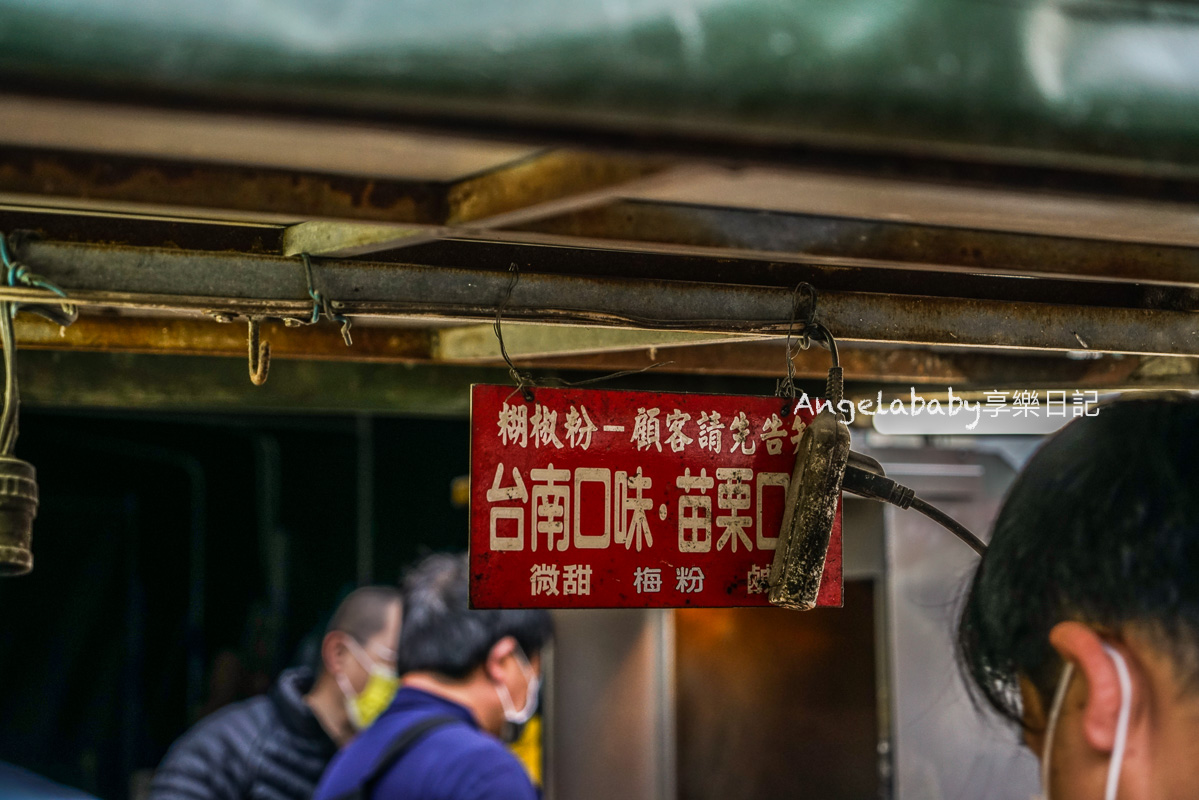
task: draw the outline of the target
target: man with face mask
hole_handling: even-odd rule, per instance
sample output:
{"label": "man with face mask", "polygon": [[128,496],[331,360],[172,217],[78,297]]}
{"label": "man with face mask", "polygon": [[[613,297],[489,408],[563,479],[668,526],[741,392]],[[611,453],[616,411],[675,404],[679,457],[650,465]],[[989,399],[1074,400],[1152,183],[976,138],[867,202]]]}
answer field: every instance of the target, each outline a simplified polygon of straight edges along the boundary
{"label": "man with face mask", "polygon": [[1199,460],[1199,400],[1187,395],[1157,395],[1117,401],[1067,426],[1041,446],[1012,487],[997,520],[989,548],[973,580],[958,630],[962,666],[983,700],[1023,727],[1025,742],[1041,760],[1044,796],[1053,800],[1168,800],[1199,797],[1199,760],[1194,757],[1199,736]]}
{"label": "man with face mask", "polygon": [[537,796],[522,765],[502,744],[499,737],[511,726],[522,724],[533,715],[538,701],[541,650],[553,634],[549,614],[539,610],[468,610],[468,564],[463,556],[433,555],[412,568],[403,582],[404,617],[398,664],[402,676],[400,692],[375,724],[334,759],[314,795],[314,800],[533,800]]}
{"label": "man with face mask", "polygon": [[149,800],[308,800],[330,758],[361,729],[366,727],[390,702],[396,690],[395,655],[402,613],[399,591],[389,587],[364,587],[349,594],[337,609],[322,640],[317,674],[304,667],[284,671],[269,694],[225,707],[202,720],[174,744],[152,779]]}

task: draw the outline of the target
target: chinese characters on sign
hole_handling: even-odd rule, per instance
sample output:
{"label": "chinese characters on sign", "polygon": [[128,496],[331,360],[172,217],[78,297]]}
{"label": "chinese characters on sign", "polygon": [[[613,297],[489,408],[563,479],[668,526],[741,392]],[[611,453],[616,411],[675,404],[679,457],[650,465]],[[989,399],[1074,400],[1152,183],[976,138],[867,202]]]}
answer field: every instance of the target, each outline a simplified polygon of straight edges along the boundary
{"label": "chinese characters on sign", "polygon": [[[768,606],[766,589],[798,443],[815,409],[806,404],[785,414],[777,398],[687,395],[539,388],[530,403],[507,387],[477,386],[472,388],[471,499],[470,527],[471,601],[474,607],[600,607]],[[834,528],[818,605],[841,605],[840,518]]]}

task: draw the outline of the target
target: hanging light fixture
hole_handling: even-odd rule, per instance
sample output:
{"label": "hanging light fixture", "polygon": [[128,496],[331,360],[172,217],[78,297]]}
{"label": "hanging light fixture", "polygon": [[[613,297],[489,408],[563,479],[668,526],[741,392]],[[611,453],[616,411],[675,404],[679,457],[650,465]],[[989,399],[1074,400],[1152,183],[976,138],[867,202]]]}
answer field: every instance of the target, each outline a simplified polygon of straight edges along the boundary
{"label": "hanging light fixture", "polygon": [[[75,321],[79,312],[73,305],[61,302],[43,304],[0,300],[0,345],[3,349],[3,401],[0,410],[0,577],[22,575],[32,571],[33,561],[31,546],[33,520],[36,516],[39,499],[35,468],[29,463],[15,457],[13,451],[18,434],[19,392],[17,383],[13,318],[18,309],[35,312],[65,327]],[[0,261],[3,265],[4,286],[44,290],[49,299],[66,298],[63,291],[29,270],[11,255],[7,238],[0,232]]]}
{"label": "hanging light fixture", "polygon": [[17,437],[19,398],[15,365],[15,338],[13,328],[13,303],[0,301],[0,342],[3,348],[4,386],[3,406],[0,415],[0,576],[13,576],[27,573],[32,570],[33,560],[31,548],[32,524],[38,507],[38,490],[35,468],[30,464],[13,456],[12,452]]}

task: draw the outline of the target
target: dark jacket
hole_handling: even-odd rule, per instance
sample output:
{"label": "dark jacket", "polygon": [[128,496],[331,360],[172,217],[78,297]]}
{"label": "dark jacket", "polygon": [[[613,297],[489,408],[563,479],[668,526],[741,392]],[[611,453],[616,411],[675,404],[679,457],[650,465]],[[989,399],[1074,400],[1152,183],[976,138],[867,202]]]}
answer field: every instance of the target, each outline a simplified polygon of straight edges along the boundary
{"label": "dark jacket", "polygon": [[326,765],[337,750],[302,697],[311,687],[314,678],[308,669],[295,669],[284,672],[268,694],[223,708],[197,723],[172,746],[153,778],[149,800],[309,800]]}
{"label": "dark jacket", "polygon": [[386,749],[408,729],[422,720],[439,715],[460,720],[436,729],[415,743],[409,751],[384,774],[372,796],[372,800],[535,800],[536,793],[522,765],[496,738],[482,731],[468,709],[446,699],[409,687],[404,687],[397,694],[390,707],[367,729],[346,747],[330,765],[317,790],[314,800],[331,800],[358,786]]}

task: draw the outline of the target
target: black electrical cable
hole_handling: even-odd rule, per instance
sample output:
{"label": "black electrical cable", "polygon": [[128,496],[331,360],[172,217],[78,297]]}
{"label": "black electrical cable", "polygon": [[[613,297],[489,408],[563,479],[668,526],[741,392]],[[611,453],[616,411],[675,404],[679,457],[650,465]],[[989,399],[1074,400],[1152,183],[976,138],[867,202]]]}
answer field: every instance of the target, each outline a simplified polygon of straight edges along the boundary
{"label": "black electrical cable", "polygon": [[980,557],[986,553],[986,546],[976,535],[942,511],[918,497],[914,497],[911,504],[910,508],[923,514],[947,529],[973,549]]}
{"label": "black electrical cable", "polygon": [[[862,497],[892,504],[905,509],[910,508],[923,514],[954,534],[981,556],[986,552],[986,546],[975,534],[940,510],[916,496],[913,490],[869,468],[850,463],[846,468],[842,486],[842,490]],[[872,460],[851,452],[851,461],[856,460],[858,464],[872,463],[875,469],[882,469]]]}

